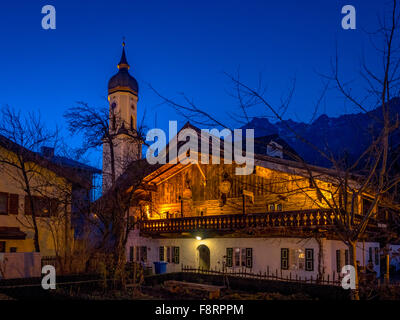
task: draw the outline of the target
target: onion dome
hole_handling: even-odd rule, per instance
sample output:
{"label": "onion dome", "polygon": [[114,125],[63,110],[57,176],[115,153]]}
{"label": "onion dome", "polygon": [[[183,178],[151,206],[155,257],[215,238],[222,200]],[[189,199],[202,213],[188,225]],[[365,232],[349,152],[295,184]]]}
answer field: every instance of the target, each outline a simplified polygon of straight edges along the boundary
{"label": "onion dome", "polygon": [[135,78],[130,75],[128,71],[130,67],[127,61],[125,51],[125,42],[123,42],[123,47],[121,59],[117,66],[119,70],[117,74],[116,74],[109,80],[108,85],[108,93],[109,95],[115,92],[129,92],[137,96],[138,94],[138,84]]}

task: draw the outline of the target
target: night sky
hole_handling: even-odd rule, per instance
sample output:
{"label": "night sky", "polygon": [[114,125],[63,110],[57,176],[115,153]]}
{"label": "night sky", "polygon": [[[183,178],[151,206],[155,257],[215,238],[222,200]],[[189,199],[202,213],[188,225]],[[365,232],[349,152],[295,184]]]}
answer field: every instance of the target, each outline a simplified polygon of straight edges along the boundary
{"label": "night sky", "polygon": [[[160,100],[148,87],[149,83],[168,98],[178,97],[182,91],[203,108],[224,120],[227,112],[238,105],[229,95],[231,84],[222,72],[236,73],[239,68],[242,80],[256,85],[260,71],[268,88],[268,98],[275,103],[285,94],[293,78],[297,79],[296,91],[285,117],[298,121],[310,121],[316,102],[323,86],[317,72],[328,73],[337,42],[344,79],[356,80],[361,58],[364,54],[373,66],[379,67],[364,30],[371,31],[375,29],[378,15],[383,9],[383,1],[374,0],[252,1],[137,1],[133,0],[93,1],[58,0],[44,1],[1,1],[0,20],[1,45],[0,56],[0,105],[7,104],[24,112],[38,110],[50,127],[56,123],[63,128],[68,141],[73,145],[79,145],[79,137],[69,138],[62,115],[68,107],[74,106],[77,101],[84,101],[93,106],[107,105],[107,83],[110,77],[117,72],[117,64],[120,58],[122,37],[126,37],[126,50],[131,73],[139,82],[139,120],[145,108],[147,112],[146,124],[150,127],[154,126],[166,128],[169,120],[179,120],[181,126],[184,121],[165,105],[160,105]],[[331,90],[319,112],[333,116],[356,111],[349,105],[344,104],[338,93]],[[354,5],[357,11],[357,30],[342,30],[341,25],[341,8],[347,4]],[[41,9],[46,3],[56,7],[56,30],[43,30]],[[101,166],[100,153],[90,156],[93,165]],[[263,108],[254,110],[253,115],[268,115]],[[235,126],[230,119],[226,121]]]}

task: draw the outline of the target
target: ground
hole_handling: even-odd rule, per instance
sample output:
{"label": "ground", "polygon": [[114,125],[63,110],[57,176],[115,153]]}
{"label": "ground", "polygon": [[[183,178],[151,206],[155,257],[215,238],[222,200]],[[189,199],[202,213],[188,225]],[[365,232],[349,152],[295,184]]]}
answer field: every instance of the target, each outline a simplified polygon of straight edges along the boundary
{"label": "ground", "polygon": [[[154,286],[144,286],[139,290],[129,288],[125,291],[119,290],[95,290],[88,292],[83,292],[82,289],[60,288],[56,290],[53,294],[62,299],[63,296],[69,296],[67,298],[89,300],[128,300],[132,299],[139,300],[200,300],[207,299],[207,294],[200,292],[196,292],[192,290],[188,290],[172,293],[166,289],[161,285],[156,285]],[[242,291],[225,289],[221,291],[221,295],[219,300],[313,300],[310,296],[303,294],[284,295],[279,293],[265,293],[261,292],[255,293],[249,293]]]}

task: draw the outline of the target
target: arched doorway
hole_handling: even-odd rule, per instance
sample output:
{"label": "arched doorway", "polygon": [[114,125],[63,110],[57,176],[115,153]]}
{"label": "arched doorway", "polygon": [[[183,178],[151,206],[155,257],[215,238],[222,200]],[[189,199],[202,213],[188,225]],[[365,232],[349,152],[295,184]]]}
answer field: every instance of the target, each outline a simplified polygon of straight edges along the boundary
{"label": "arched doorway", "polygon": [[199,260],[199,267],[200,269],[209,270],[210,268],[210,252],[209,248],[205,245],[201,245],[197,248]]}

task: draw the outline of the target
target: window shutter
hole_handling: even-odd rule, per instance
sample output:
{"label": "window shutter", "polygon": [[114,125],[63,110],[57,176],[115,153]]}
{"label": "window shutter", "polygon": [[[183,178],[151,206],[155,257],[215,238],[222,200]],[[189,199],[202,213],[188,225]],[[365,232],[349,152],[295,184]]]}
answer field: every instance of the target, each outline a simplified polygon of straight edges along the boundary
{"label": "window shutter", "polygon": [[305,254],[306,258],[305,265],[305,270],[308,271],[314,271],[314,249],[305,249]]}
{"label": "window shutter", "polygon": [[336,269],[337,273],[340,273],[341,271],[341,257],[340,250],[336,250]]}
{"label": "window shutter", "polygon": [[248,268],[252,268],[253,264],[253,249],[251,248],[246,248],[246,267]]}
{"label": "window shutter", "polygon": [[9,213],[17,215],[18,214],[19,202],[19,196],[16,194],[9,194]]}
{"label": "window shutter", "polygon": [[173,261],[175,264],[179,264],[180,258],[180,251],[179,249],[181,248],[177,247],[173,247]]}
{"label": "window shutter", "polygon": [[159,249],[159,261],[165,261],[165,251],[164,253],[165,248],[164,246],[160,246]]}
{"label": "window shutter", "polygon": [[288,270],[289,266],[289,249],[287,248],[281,248],[281,269],[284,270]]}
{"label": "window shutter", "polygon": [[233,252],[233,248],[227,248],[226,251],[226,266],[228,267],[232,267]]}
{"label": "window shutter", "polygon": [[9,206],[8,203],[9,203],[8,194],[3,192],[0,192],[0,214],[8,214],[9,209],[8,211]]}

